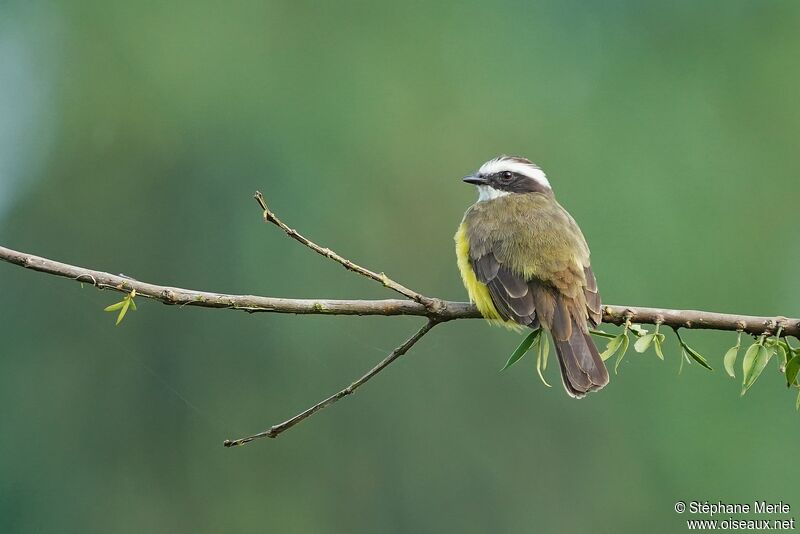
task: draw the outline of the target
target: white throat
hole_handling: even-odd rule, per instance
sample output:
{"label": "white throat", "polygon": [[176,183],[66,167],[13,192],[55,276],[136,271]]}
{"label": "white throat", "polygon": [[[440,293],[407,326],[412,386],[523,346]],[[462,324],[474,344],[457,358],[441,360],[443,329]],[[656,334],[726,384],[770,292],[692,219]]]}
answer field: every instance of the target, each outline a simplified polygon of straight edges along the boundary
{"label": "white throat", "polygon": [[491,200],[505,196],[510,194],[509,192],[496,189],[490,186],[486,185],[478,185],[477,188],[479,193],[479,197],[478,201],[484,201]]}

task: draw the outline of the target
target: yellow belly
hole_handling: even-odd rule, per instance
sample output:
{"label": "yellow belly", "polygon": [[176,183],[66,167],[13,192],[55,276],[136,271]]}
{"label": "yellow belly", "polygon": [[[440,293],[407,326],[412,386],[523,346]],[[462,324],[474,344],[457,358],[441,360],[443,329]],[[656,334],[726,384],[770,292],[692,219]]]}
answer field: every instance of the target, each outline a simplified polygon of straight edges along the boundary
{"label": "yellow belly", "polygon": [[501,324],[506,327],[512,329],[520,329],[524,327],[516,323],[502,319],[493,302],[487,286],[478,280],[470,263],[469,258],[469,241],[466,231],[465,225],[462,223],[459,227],[454,237],[456,248],[457,263],[464,285],[467,290],[470,301],[475,303],[482,316],[494,324]]}

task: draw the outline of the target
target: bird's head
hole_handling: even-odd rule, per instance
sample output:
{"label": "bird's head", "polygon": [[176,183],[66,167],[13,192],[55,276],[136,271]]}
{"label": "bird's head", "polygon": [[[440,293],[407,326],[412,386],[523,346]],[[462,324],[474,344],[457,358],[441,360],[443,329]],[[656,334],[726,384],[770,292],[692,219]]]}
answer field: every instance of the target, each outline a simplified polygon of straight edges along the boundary
{"label": "bird's head", "polygon": [[501,156],[485,162],[474,174],[464,177],[463,181],[477,186],[479,193],[479,201],[488,200],[511,194],[535,193],[552,194],[551,186],[544,172],[535,164],[526,158],[513,156]]}

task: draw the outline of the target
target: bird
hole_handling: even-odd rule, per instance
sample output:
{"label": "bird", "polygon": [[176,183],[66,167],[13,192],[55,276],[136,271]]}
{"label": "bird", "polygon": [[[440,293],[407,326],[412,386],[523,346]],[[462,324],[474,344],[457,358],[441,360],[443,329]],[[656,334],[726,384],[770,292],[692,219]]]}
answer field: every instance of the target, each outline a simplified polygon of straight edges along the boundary
{"label": "bird", "polygon": [[464,177],[462,181],[477,186],[478,200],[467,209],[455,235],[457,264],[471,302],[475,303],[483,318],[516,330],[542,328],[551,335],[558,358],[564,387],[571,397],[580,398],[605,386],[609,380],[609,374],[589,332],[590,327],[597,327],[602,319],[601,297],[590,262],[590,251],[582,232],[573,218],[557,201],[547,176],[539,166],[524,157],[503,155],[487,161],[474,173]]}

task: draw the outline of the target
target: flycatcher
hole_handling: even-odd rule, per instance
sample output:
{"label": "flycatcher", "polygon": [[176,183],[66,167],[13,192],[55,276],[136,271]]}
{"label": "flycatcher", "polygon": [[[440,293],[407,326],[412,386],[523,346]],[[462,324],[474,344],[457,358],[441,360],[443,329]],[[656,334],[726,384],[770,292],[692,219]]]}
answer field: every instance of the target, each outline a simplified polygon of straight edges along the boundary
{"label": "flycatcher", "polygon": [[551,334],[558,357],[564,386],[570,396],[580,398],[605,386],[609,380],[608,372],[589,334],[589,326],[597,326],[602,320],[601,298],[590,264],[590,252],[582,232],[570,214],[557,202],[545,172],[526,158],[502,156],[484,163],[477,172],[462,179],[467,183],[477,185],[479,200],[467,210],[455,236],[458,265],[465,287],[484,318],[514,328],[543,328]]}

